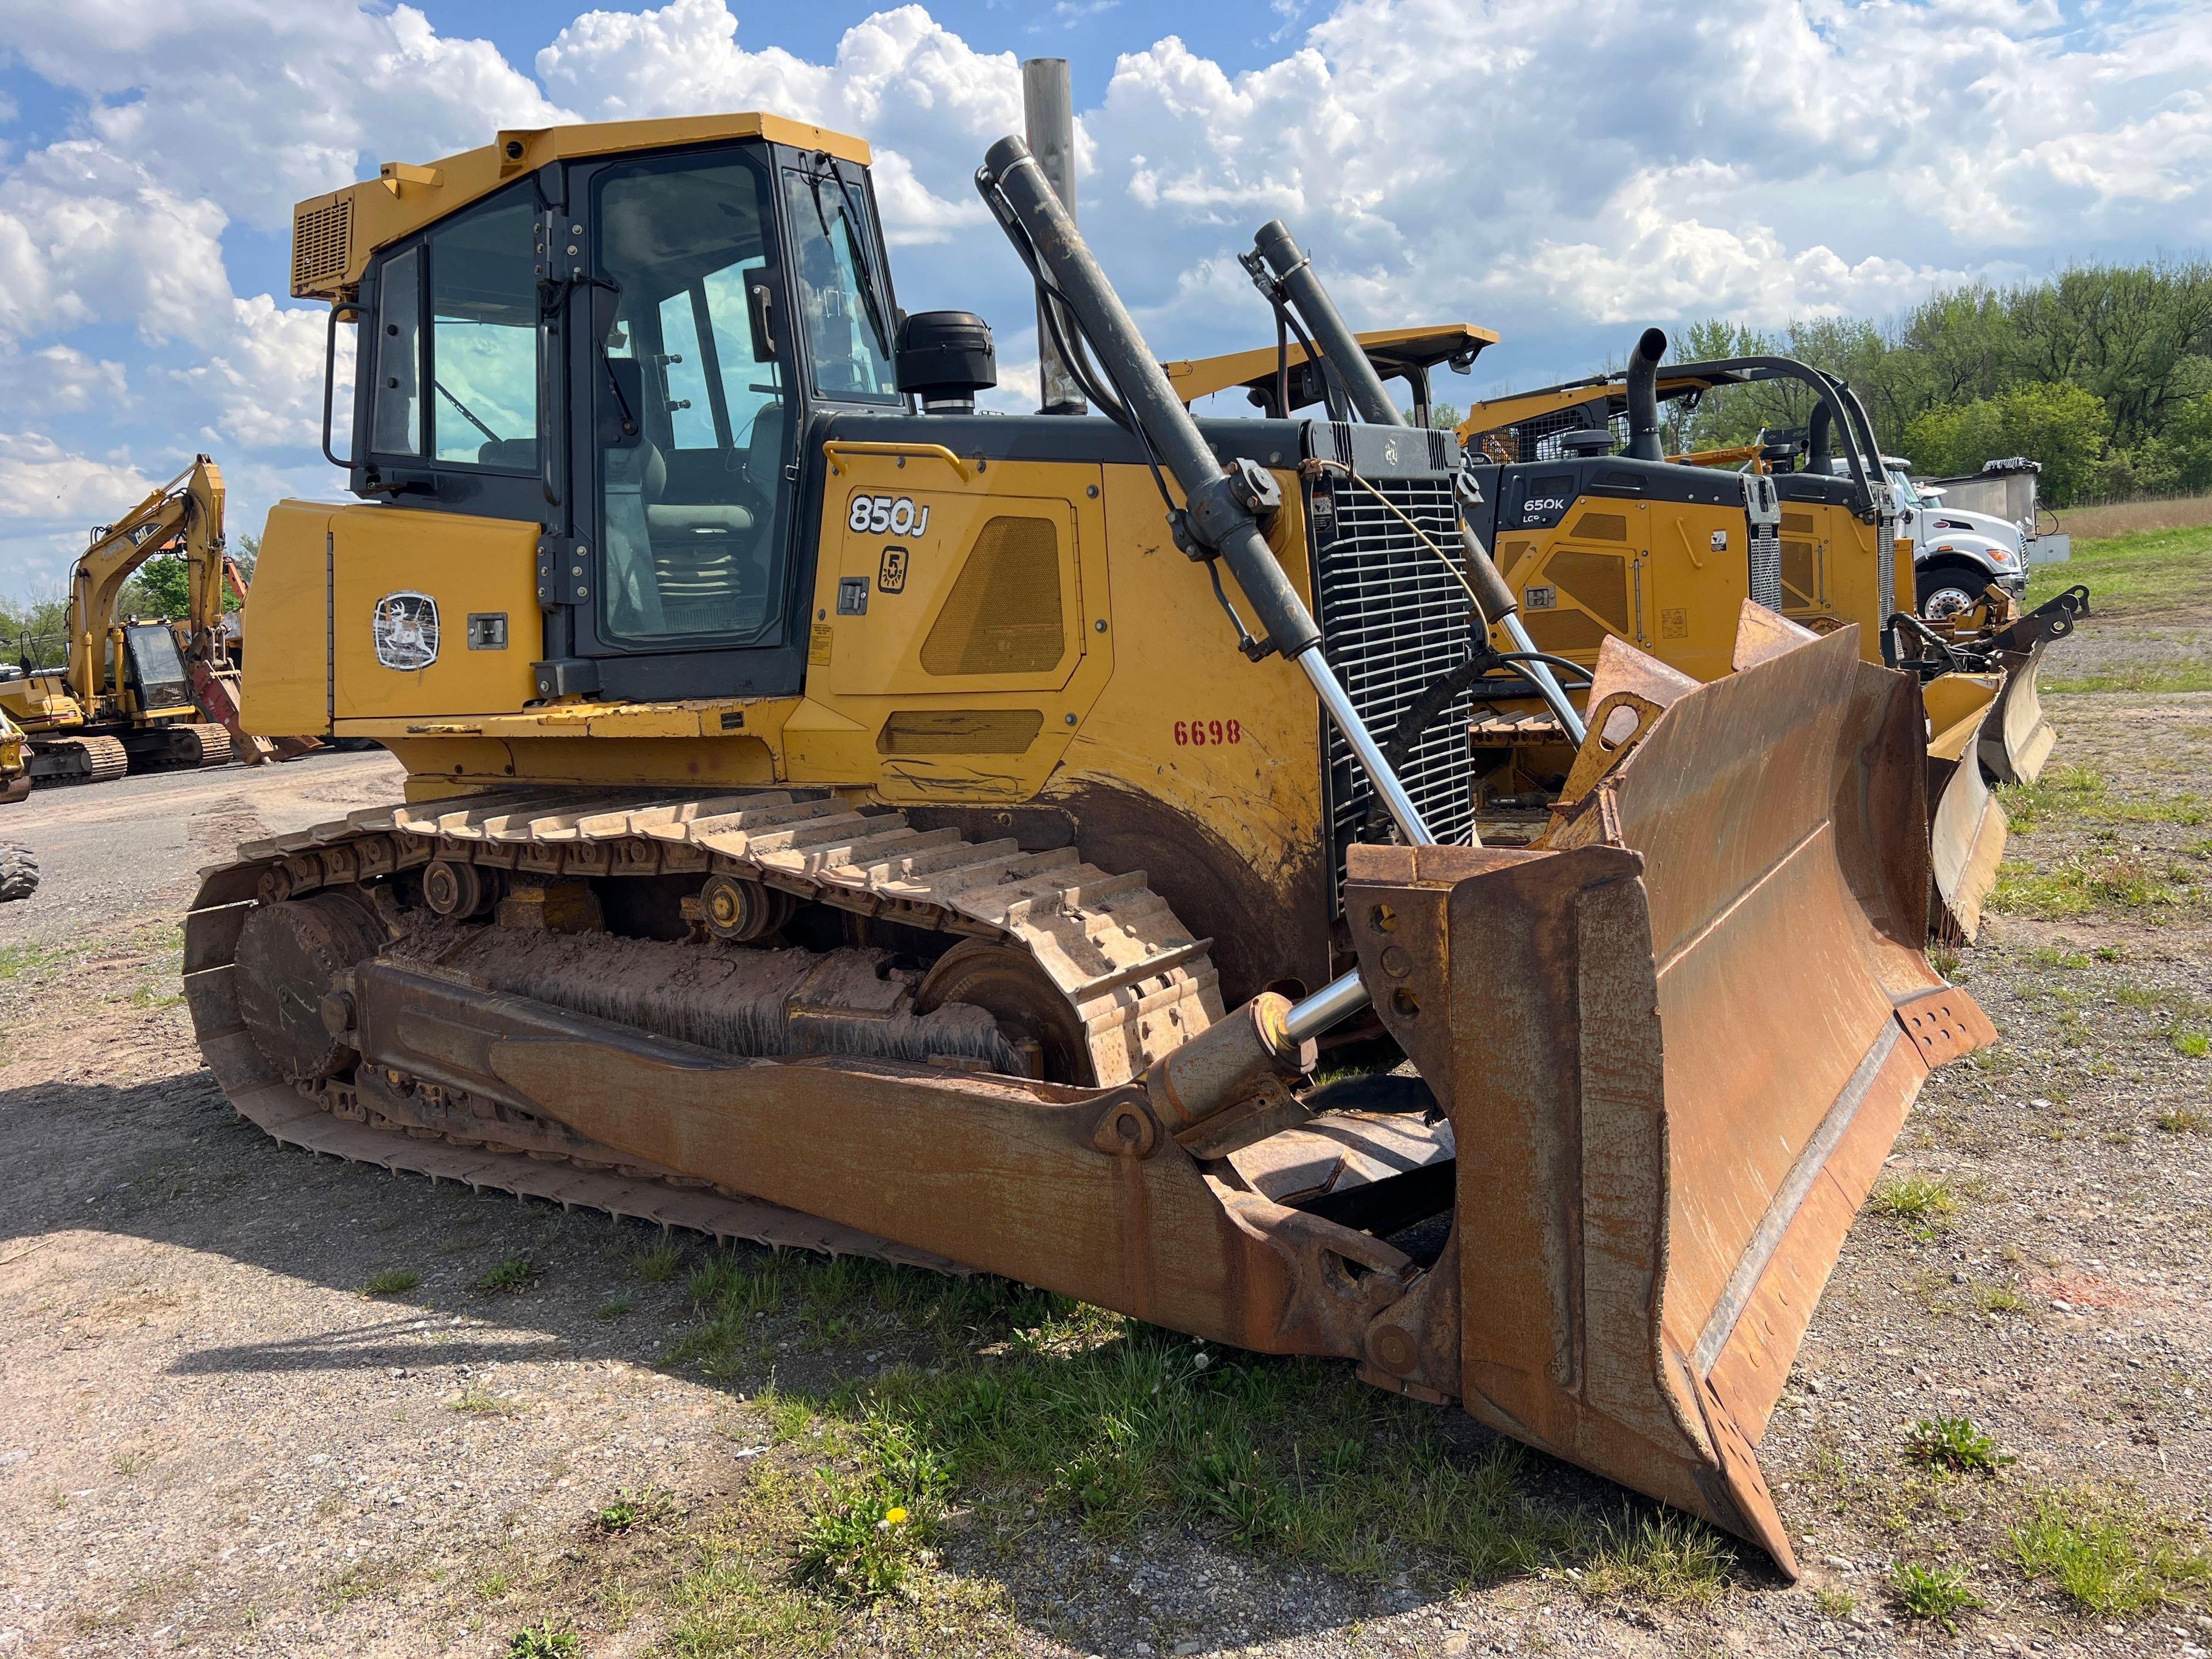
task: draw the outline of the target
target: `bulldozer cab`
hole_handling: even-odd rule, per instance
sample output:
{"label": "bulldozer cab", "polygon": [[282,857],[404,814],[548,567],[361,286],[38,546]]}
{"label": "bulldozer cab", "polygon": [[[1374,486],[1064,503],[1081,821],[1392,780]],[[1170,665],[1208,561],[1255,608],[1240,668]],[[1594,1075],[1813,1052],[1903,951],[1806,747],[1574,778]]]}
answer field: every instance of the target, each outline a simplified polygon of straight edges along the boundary
{"label": "bulldozer cab", "polygon": [[[808,538],[798,532],[799,433],[826,410],[903,410],[892,367],[896,308],[863,146],[824,134],[811,147],[727,125],[722,137],[679,148],[571,152],[532,136],[550,155],[453,211],[442,202],[462,180],[400,187],[444,213],[367,258],[353,301],[361,322],[351,474],[356,494],[407,507],[545,524],[534,605],[547,615],[544,692],[659,698],[797,691],[805,665]],[[469,156],[438,170],[463,173]]]}

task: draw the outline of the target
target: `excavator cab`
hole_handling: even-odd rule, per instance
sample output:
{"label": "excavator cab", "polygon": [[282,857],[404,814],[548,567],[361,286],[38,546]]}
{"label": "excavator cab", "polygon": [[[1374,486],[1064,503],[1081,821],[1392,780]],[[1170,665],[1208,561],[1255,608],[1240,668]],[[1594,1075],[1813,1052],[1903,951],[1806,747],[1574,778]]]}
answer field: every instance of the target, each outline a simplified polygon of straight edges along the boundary
{"label": "excavator cab", "polygon": [[[1263,258],[1337,374],[1338,418],[1194,421],[1022,140],[992,147],[976,187],[1036,283],[1045,331],[1097,416],[976,415],[995,370],[988,327],[969,313],[898,313],[860,141],[759,113],[521,131],[301,204],[294,290],[322,298],[360,324],[349,502],[274,507],[249,601],[248,726],[377,738],[406,766],[404,799],[244,848],[205,877],[185,926],[185,991],[204,1054],[239,1111],[295,1145],[742,1237],[1000,1273],[1215,1340],[1352,1360],[1376,1386],[1445,1403],[1790,1554],[1753,1451],[1841,1237],[1928,1069],[1990,1038],[1985,1021],[1923,956],[1924,744],[1908,678],[1867,661],[1850,629],[1826,639],[1748,606],[1712,684],[1616,653],[1544,845],[1482,846],[1465,726],[1484,630],[1453,434],[1407,428],[1280,223],[1261,232]],[[1319,1082],[1319,1045],[1347,1035],[1419,1070]]]}

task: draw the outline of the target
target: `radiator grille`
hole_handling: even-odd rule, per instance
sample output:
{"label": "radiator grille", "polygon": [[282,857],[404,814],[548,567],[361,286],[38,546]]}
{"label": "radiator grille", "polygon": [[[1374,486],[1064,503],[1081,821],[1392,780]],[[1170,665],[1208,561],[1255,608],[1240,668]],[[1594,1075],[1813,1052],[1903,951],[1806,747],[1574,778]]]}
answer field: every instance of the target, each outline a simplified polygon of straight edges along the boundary
{"label": "radiator grille", "polygon": [[349,255],[353,202],[349,194],[319,207],[300,212],[295,217],[291,288],[292,296],[298,298],[333,297],[333,289],[343,282]]}
{"label": "radiator grille", "polygon": [[[1469,655],[1471,606],[1455,577],[1366,486],[1370,484],[1413,521],[1448,557],[1459,547],[1449,473],[1437,476],[1332,482],[1334,533],[1319,554],[1319,622],[1324,635],[1324,653],[1378,744],[1389,744],[1402,715],[1430,683]],[[1401,769],[1401,779],[1438,842],[1468,845],[1474,823],[1468,729],[1472,700],[1463,693],[1422,735]],[[1394,832],[1341,734],[1331,724],[1327,735],[1329,801],[1340,893],[1345,848],[1352,841],[1387,842]]]}

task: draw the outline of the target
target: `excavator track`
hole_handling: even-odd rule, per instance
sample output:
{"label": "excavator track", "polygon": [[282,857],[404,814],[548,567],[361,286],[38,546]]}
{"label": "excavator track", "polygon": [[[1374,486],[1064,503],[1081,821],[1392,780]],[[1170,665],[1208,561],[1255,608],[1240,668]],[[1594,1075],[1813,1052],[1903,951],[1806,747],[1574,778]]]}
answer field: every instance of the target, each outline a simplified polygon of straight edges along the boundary
{"label": "excavator track", "polygon": [[[897,811],[858,811],[828,793],[776,790],[705,797],[509,793],[372,810],[240,848],[235,862],[208,869],[185,924],[185,990],[203,1050],[234,1108],[280,1141],[316,1152],[734,1238],[950,1269],[941,1258],[667,1170],[639,1167],[550,1125],[511,1127],[502,1146],[501,1115],[441,1116],[449,1103],[430,1089],[431,1109],[405,1116],[386,1090],[283,1080],[257,1048],[240,1013],[234,963],[240,932],[257,907],[352,887],[443,860],[528,884],[614,876],[721,875],[857,915],[960,937],[943,962],[981,945],[1020,954],[1049,981],[1079,1026],[1093,1082],[1123,1083],[1223,1016],[1208,941],[1193,939],[1139,872],[1113,874],[1083,862],[1071,848],[1024,854],[1012,840],[971,842],[951,830],[917,830]],[[456,1134],[437,1126],[457,1120],[472,1133]],[[392,1075],[393,1088],[413,1091],[415,1082]]]}
{"label": "excavator track", "polygon": [[31,775],[39,781],[59,785],[105,783],[125,776],[129,769],[129,755],[121,740],[106,736],[40,738],[34,744]]}

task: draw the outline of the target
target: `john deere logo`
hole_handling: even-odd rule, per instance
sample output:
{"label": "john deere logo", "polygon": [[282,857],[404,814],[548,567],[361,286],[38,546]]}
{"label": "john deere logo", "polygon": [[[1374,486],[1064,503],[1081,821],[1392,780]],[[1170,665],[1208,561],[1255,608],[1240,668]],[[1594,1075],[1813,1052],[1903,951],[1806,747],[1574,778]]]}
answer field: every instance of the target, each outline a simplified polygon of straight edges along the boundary
{"label": "john deere logo", "polygon": [[376,603],[373,615],[373,634],[377,659],[382,666],[409,672],[428,667],[438,659],[440,642],[440,626],[436,602],[431,596],[418,592],[403,591],[386,595]]}

